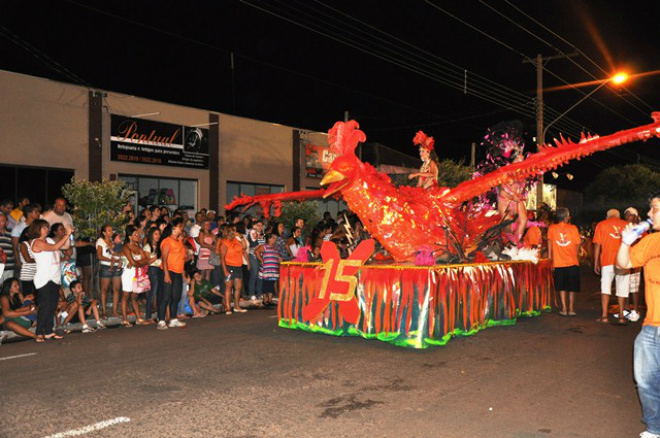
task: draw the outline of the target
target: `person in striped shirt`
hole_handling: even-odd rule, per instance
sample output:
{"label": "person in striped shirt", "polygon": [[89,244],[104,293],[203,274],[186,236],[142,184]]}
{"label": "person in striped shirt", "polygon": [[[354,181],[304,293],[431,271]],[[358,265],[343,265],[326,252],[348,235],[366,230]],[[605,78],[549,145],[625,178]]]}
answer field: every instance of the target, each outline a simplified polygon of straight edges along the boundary
{"label": "person in striped shirt", "polygon": [[0,273],[0,284],[6,280],[14,276],[14,252],[12,243],[11,232],[7,229],[8,221],[8,216],[4,213],[0,211],[0,248],[6,257],[5,261],[0,260],[0,263],[4,263],[4,272]]}
{"label": "person in striped shirt", "polygon": [[263,305],[268,306],[273,305],[273,296],[277,290],[277,285],[280,274],[280,266],[281,258],[278,250],[276,246],[277,234],[270,233],[265,236],[266,243],[258,247],[255,251],[255,255],[259,261],[261,266],[259,275],[262,279]]}

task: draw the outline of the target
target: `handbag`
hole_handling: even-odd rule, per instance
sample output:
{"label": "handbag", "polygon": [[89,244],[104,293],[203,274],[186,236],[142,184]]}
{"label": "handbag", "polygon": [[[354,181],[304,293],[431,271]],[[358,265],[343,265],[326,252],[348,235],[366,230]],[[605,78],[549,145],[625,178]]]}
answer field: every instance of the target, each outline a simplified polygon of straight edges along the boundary
{"label": "handbag", "polygon": [[212,251],[210,255],[208,263],[213,266],[221,266],[222,263],[221,262],[220,256],[216,251]]}
{"label": "handbag", "polygon": [[136,267],[135,270],[135,276],[132,282],[132,289],[134,293],[141,293],[145,292],[150,291],[151,287],[149,278],[147,273],[149,268],[145,267]]}

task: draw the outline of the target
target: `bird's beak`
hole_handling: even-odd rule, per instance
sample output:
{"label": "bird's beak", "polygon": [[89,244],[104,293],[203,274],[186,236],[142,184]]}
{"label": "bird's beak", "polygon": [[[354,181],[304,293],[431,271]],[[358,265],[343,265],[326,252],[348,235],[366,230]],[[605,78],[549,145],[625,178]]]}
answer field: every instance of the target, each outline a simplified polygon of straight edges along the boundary
{"label": "bird's beak", "polygon": [[[326,173],[320,184],[324,186],[342,181],[348,178],[341,173],[335,170],[331,169]],[[328,187],[328,189],[324,195],[324,199],[330,196],[336,192],[343,187],[343,184],[334,184],[334,186]]]}
{"label": "bird's beak", "polygon": [[323,186],[346,179],[346,176],[345,176],[339,172],[331,169],[326,174],[322,180],[320,184]]}

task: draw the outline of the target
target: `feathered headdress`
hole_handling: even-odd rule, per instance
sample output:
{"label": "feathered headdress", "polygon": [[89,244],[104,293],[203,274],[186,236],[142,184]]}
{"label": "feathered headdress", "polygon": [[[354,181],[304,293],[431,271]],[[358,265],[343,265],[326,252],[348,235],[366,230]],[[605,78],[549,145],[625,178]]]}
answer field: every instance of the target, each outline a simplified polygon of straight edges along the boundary
{"label": "feathered headdress", "polygon": [[434,148],[435,141],[433,137],[428,136],[422,131],[418,131],[413,139],[413,143],[419,147],[427,149],[430,153]]}

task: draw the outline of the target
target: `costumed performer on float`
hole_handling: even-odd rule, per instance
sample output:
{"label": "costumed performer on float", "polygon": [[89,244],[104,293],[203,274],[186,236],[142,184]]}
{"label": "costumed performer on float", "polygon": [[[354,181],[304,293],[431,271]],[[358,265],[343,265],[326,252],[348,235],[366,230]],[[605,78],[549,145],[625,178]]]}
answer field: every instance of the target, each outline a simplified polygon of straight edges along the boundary
{"label": "costumed performer on float", "polygon": [[[525,160],[524,151],[524,142],[521,135],[522,124],[518,121],[500,123],[489,130],[481,145],[487,147],[487,156],[485,161],[478,166],[476,175],[484,175],[494,171],[500,167]],[[497,203],[497,208],[503,222],[515,220],[515,227],[509,225],[506,229],[509,239],[513,244],[518,244],[525,233],[528,218],[525,204],[527,192],[530,185],[530,179],[524,179],[503,184],[495,188],[495,192]]]}
{"label": "costumed performer on float", "polygon": [[418,177],[417,187],[428,189],[433,187],[438,188],[438,158],[434,150],[434,137],[429,137],[422,131],[418,131],[413,139],[413,143],[419,147],[419,154],[423,162],[419,172],[410,174],[408,178],[411,180]]}

